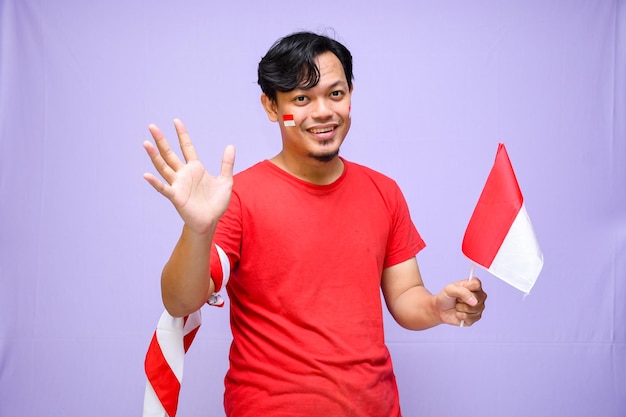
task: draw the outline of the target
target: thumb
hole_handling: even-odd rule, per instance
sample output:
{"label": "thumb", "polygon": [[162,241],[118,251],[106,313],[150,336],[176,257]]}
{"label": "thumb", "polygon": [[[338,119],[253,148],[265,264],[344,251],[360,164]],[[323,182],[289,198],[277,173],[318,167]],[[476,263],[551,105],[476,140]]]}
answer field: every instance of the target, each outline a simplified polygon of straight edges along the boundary
{"label": "thumb", "polygon": [[233,176],[235,157],[235,147],[232,145],[228,145],[225,149],[222,158],[221,172],[221,176],[227,177],[231,177]]}
{"label": "thumb", "polygon": [[471,280],[464,280],[448,285],[446,288],[446,294],[450,297],[455,298],[471,306],[478,304],[478,300],[472,292],[468,287],[472,287],[476,284],[471,283]]}

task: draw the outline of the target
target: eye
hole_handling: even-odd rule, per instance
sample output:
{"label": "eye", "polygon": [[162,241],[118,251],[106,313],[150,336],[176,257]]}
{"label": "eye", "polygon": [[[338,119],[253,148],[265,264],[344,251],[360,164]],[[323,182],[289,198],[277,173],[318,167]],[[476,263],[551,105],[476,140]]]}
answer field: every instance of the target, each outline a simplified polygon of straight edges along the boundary
{"label": "eye", "polygon": [[297,104],[304,104],[308,102],[308,97],[303,95],[299,95],[299,96],[294,97],[294,102]]}
{"label": "eye", "polygon": [[341,90],[335,90],[329,95],[333,98],[341,98],[343,97],[345,93]]}

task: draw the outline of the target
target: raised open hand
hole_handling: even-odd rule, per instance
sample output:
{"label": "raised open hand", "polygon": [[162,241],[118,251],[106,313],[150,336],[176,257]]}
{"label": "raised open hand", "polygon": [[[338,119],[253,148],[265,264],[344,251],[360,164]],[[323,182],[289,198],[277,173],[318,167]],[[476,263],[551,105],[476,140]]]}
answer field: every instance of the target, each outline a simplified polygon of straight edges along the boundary
{"label": "raised open hand", "polygon": [[170,200],[189,229],[198,234],[208,233],[225,211],[230,200],[233,182],[233,171],[235,156],[235,148],[231,145],[226,147],[222,157],[221,172],[219,176],[213,177],[206,170],[198,158],[195,149],[181,120],[175,119],[174,123],[180,146],[185,162],[181,161],[169,145],[165,137],[158,127],[152,124],[149,128],[157,148],[150,141],[145,141],[143,145],[157,171],[165,181],[164,183],[151,173],[145,173],[144,178],[160,193]]}

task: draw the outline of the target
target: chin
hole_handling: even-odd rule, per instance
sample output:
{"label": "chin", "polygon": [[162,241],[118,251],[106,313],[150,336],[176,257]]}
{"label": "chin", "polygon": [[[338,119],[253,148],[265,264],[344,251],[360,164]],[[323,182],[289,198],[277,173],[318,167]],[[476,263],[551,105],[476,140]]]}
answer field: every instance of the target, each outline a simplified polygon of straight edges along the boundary
{"label": "chin", "polygon": [[317,161],[322,162],[329,162],[333,160],[338,156],[339,152],[339,149],[335,151],[326,153],[310,153],[309,156]]}

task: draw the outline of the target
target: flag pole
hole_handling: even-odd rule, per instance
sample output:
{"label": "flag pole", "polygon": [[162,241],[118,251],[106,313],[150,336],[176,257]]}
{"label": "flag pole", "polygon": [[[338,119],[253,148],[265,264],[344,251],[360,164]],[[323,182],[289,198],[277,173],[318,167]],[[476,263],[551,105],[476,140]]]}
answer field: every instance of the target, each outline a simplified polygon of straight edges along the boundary
{"label": "flag pole", "polygon": [[[468,281],[471,281],[473,277],[474,273],[475,262],[471,262],[471,267],[469,276]],[[464,320],[461,320],[459,327],[464,327]]]}

